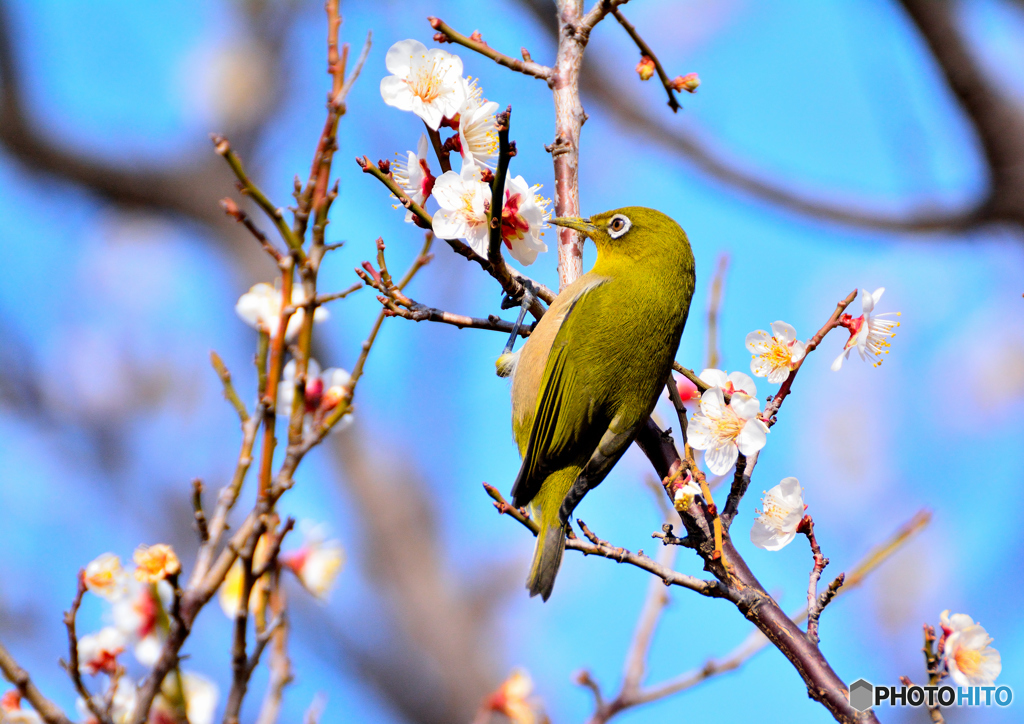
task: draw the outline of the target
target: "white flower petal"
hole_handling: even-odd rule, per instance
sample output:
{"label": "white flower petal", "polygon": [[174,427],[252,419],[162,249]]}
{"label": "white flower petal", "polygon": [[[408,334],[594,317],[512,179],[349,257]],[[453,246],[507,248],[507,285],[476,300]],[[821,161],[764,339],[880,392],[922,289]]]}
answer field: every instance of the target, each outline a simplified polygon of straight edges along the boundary
{"label": "white flower petal", "polygon": [[760,402],[754,397],[740,392],[736,392],[731,396],[730,407],[741,419],[750,419],[756,417],[760,410]]}
{"label": "white flower petal", "polygon": [[748,334],[745,341],[747,349],[754,354],[760,355],[768,351],[769,347],[769,341],[772,337],[765,330],[756,330]]}
{"label": "white flower petal", "polygon": [[766,443],[766,435],[768,431],[767,427],[759,419],[750,419],[746,423],[736,439],[736,444],[740,452],[746,456],[752,455],[762,449]]}
{"label": "white flower petal", "polygon": [[756,397],[757,394],[755,381],[748,375],[739,371],[734,371],[728,375],[727,380],[732,383],[733,389],[738,392],[742,391],[751,396]]}
{"label": "white flower petal", "polygon": [[[711,418],[716,419],[722,416],[725,407],[724,394],[720,386],[713,386],[702,394],[700,403],[703,414]],[[707,382],[702,375],[701,379]]]}
{"label": "white flower petal", "polygon": [[723,371],[713,368],[709,368],[704,370],[700,373],[699,378],[711,387],[720,387],[724,388],[728,382],[728,375]]}
{"label": "white flower petal", "polygon": [[705,450],[705,461],[710,472],[716,475],[724,475],[734,466],[738,457],[738,450],[736,444],[731,443],[727,443],[720,446]]}
{"label": "white flower petal", "polygon": [[796,329],[791,325],[781,320],[772,323],[771,328],[774,336],[785,342],[789,342],[796,339]]}

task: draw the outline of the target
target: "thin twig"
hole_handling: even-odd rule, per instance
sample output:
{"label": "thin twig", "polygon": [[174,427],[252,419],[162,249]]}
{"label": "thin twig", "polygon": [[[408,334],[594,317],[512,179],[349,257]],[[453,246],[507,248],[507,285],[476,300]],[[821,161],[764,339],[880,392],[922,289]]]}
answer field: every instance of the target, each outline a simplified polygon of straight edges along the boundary
{"label": "thin twig", "polygon": [[76,621],[78,611],[87,588],[85,584],[85,569],[79,571],[77,578],[77,591],[70,608],[64,615],[64,622],[67,630],[69,654],[69,659],[65,668],[77,692],[92,715],[102,724],[111,724],[110,718],[102,709],[84,684],[81,675],[78,651],[78,640],[76,630]]}
{"label": "thin twig", "polygon": [[208,523],[203,507],[202,500],[202,495],[204,488],[201,479],[195,478],[192,482],[192,495],[191,500],[196,528],[200,538],[200,543],[204,544],[208,542],[210,537]]}
{"label": "thin twig", "polygon": [[[805,534],[809,542],[813,557],[813,564],[809,579],[807,595],[807,628],[806,635],[809,641],[815,644],[819,643],[818,625],[823,606],[819,606],[819,600],[817,592],[817,585],[824,568],[829,564],[829,559],[823,556],[815,536],[813,520],[810,515],[805,515],[798,524],[797,532]],[[837,593],[842,581],[834,589],[830,586],[831,594],[823,603],[830,601]]]}
{"label": "thin twig", "polygon": [[[716,581],[706,580],[677,572],[644,555],[642,551],[635,553],[623,548],[614,546],[598,538],[581,521],[577,521],[588,540],[572,537],[566,539],[566,548],[579,551],[585,555],[595,555],[622,563],[627,563],[652,573],[663,581],[665,585],[677,585],[710,597],[728,597],[730,593],[726,587]],[[495,502],[496,509],[513,517],[536,535],[539,529],[538,525],[520,510],[513,508],[496,488],[484,483],[484,487],[487,493]]]}
{"label": "thin twig", "polygon": [[641,53],[652,61],[659,78],[668,96],[668,106],[676,113],[681,107],[676,96],[676,90],[658,58],[650,47],[639,34],[635,27],[625,18],[616,6],[609,10],[637,46]]}
{"label": "thin twig", "polygon": [[708,305],[707,318],[707,367],[717,369],[719,365],[718,325],[721,306],[724,281],[729,261],[729,255],[724,253],[719,256],[714,277],[712,281]]}
{"label": "thin twig", "polygon": [[222,359],[215,351],[211,351],[210,354],[211,363],[222,383],[224,397],[233,406],[237,413],[243,426],[249,419],[249,414],[233,385],[230,373]]}
{"label": "thin twig", "polygon": [[482,41],[478,41],[460,34],[437,17],[427,17],[431,27],[438,32],[434,37],[436,42],[449,42],[461,45],[491,59],[497,63],[512,70],[550,82],[552,72],[551,68],[534,62],[528,58],[521,61],[498,52]]}

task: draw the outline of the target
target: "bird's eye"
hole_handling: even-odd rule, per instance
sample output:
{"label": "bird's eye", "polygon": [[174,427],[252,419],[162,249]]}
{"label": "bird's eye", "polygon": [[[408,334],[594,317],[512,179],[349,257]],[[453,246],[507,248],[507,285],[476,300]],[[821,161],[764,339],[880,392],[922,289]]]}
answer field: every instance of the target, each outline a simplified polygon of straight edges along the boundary
{"label": "bird's eye", "polygon": [[613,239],[617,239],[624,235],[631,227],[631,222],[628,217],[618,213],[617,215],[613,216],[607,227],[610,235]]}

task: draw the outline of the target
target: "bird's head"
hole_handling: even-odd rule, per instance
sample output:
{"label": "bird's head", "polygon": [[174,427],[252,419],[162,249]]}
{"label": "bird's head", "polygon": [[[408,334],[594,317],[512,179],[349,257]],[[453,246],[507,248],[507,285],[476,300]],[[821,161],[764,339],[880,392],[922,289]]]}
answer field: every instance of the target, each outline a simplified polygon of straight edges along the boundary
{"label": "bird's head", "polygon": [[659,211],[643,207],[626,207],[595,215],[589,218],[562,217],[552,219],[550,223],[579,231],[597,246],[599,265],[603,259],[629,258],[635,261],[652,261],[656,259],[675,259],[685,264],[687,259],[692,266],[692,252],[685,232],[674,220]]}

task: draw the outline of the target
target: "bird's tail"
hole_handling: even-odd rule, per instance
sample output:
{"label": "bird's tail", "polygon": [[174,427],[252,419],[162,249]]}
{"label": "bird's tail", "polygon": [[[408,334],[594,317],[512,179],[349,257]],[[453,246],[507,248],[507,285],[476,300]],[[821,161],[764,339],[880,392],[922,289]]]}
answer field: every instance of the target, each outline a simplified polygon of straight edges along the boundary
{"label": "bird's tail", "polygon": [[547,601],[552,592],[556,576],[560,567],[565,546],[566,528],[560,524],[556,514],[551,521],[547,516],[541,516],[541,528],[537,536],[537,540],[532,564],[527,581],[527,588],[531,596],[541,595],[543,600]]}

